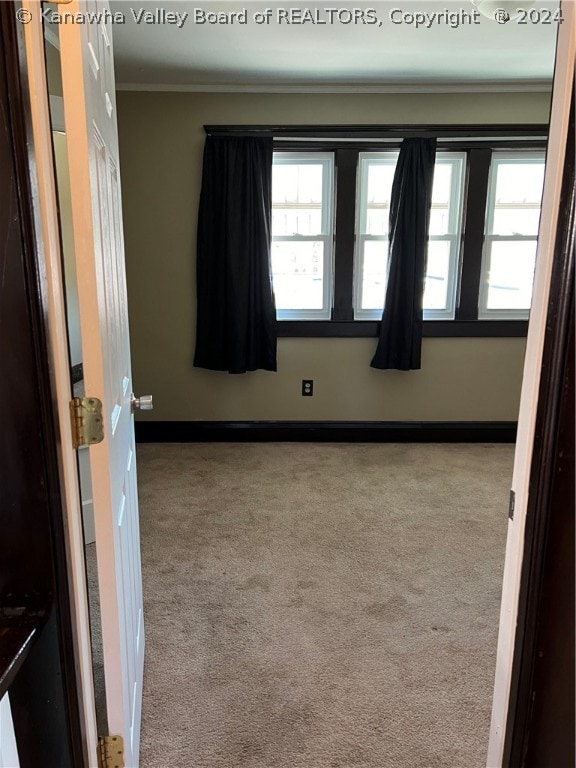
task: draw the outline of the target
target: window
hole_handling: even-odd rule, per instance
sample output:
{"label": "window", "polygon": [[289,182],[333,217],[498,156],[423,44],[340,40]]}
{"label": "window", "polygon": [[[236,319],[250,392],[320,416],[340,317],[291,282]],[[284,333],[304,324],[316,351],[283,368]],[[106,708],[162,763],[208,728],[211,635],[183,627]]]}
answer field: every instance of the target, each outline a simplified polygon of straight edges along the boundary
{"label": "window", "polygon": [[273,166],[272,203],[272,269],[278,319],[330,319],[332,303],[333,239],[333,153],[307,153],[275,152]]}
{"label": "window", "polygon": [[[317,134],[308,126],[292,128],[280,128],[273,159],[272,268],[280,336],[376,336],[384,305],[388,267],[388,229],[392,186],[402,137],[402,128],[319,128]],[[435,165],[428,239],[427,268],[423,290],[424,336],[525,336],[531,299],[544,173],[546,126],[481,127],[449,129],[439,137]]]}
{"label": "window", "polygon": [[[356,229],[354,319],[381,319],[386,289],[388,247],[388,221],[393,180],[398,152],[359,153]],[[423,302],[425,319],[453,319],[455,315],[458,263],[461,240],[462,196],[466,155],[462,153],[438,152],[436,156],[430,220],[427,265]]]}
{"label": "window", "polygon": [[398,152],[361,153],[359,157],[357,198],[356,231],[354,314],[355,319],[381,319],[385,299],[388,264],[388,234],[391,193]]}
{"label": "window", "polygon": [[544,152],[520,153],[508,153],[494,152],[491,164],[488,194],[478,316],[483,319],[520,319],[528,317],[531,301],[544,174]]}

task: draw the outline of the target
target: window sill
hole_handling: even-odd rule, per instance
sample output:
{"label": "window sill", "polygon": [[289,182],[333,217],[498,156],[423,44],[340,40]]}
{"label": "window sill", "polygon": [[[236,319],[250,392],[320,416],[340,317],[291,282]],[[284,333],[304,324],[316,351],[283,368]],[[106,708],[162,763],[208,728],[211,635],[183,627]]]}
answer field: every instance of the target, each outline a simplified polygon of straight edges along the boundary
{"label": "window sill", "polygon": [[[423,338],[446,338],[451,337],[472,338],[527,337],[528,320],[473,320],[469,321],[455,320],[431,320],[423,322]],[[278,337],[350,338],[378,337],[380,323],[375,321],[306,321],[283,320],[277,322]]]}

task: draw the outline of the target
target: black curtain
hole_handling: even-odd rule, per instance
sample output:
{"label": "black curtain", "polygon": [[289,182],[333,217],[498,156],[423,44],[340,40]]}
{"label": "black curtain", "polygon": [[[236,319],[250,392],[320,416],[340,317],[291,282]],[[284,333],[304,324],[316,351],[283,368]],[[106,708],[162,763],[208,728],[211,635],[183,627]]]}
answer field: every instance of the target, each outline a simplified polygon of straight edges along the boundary
{"label": "black curtain", "polygon": [[402,142],[392,188],[389,225],[389,253],[387,289],[378,345],[371,366],[380,369],[394,369],[405,370],[421,368],[422,304],[426,265],[427,236],[431,204],[433,178],[436,148],[436,139],[409,138]]}
{"label": "black curtain", "polygon": [[207,136],[205,144],[197,239],[197,321],[194,366],[237,373],[260,369],[276,371],[276,317],[271,268],[271,195],[273,148],[272,138],[223,137]]}

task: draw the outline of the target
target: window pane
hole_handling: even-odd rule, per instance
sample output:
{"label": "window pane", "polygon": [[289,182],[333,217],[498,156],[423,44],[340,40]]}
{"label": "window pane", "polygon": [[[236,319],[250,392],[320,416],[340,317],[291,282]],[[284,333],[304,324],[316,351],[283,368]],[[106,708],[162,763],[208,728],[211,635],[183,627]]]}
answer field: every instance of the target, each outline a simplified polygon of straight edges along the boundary
{"label": "window pane", "polygon": [[272,265],[274,289],[277,309],[314,309],[321,310],[323,306],[323,253],[324,245],[322,241],[275,241],[272,245]]}
{"label": "window pane", "polygon": [[538,233],[540,214],[540,207],[531,207],[527,206],[523,208],[498,206],[494,210],[493,233],[500,235],[529,235],[536,236]]}
{"label": "window pane", "polygon": [[365,234],[380,236],[387,236],[389,227],[389,207],[382,206],[378,208],[372,206],[367,208],[366,218],[367,218]]}
{"label": "window pane", "polygon": [[324,168],[323,164],[276,162],[273,167],[273,211],[272,221],[273,235],[312,235],[322,233],[323,221],[322,213],[323,195],[323,176]]}
{"label": "window pane", "polygon": [[377,241],[369,240],[364,242],[361,303],[361,309],[375,309],[382,310],[384,306],[387,276],[388,240]]}
{"label": "window pane", "polygon": [[390,199],[396,162],[396,156],[393,161],[385,163],[377,161],[367,163],[367,173],[365,198],[366,204],[366,219],[362,226],[362,234],[368,234],[380,236],[388,235]]}
{"label": "window pane", "polygon": [[487,305],[487,309],[530,309],[537,242],[533,241],[492,241],[489,264]]}
{"label": "window pane", "polygon": [[443,235],[448,234],[450,230],[449,223],[449,216],[450,212],[448,206],[435,206],[433,205],[430,212],[429,235]]}
{"label": "window pane", "polygon": [[323,164],[289,163],[278,162],[273,165],[273,205],[280,205],[297,203],[302,204],[314,203],[321,206],[322,200],[322,186]]}
{"label": "window pane", "polygon": [[[382,310],[384,305],[387,277],[387,263],[388,241],[364,241],[364,248],[362,293],[361,298],[361,309],[365,310],[372,309]],[[428,248],[428,263],[424,294],[424,308],[428,310],[446,309],[447,305],[448,294],[450,259],[450,241],[430,241]]]}
{"label": "window pane", "polygon": [[[482,286],[479,308],[479,317],[527,317],[531,305],[532,289],[545,167],[544,152],[507,154],[495,152],[493,156],[491,172],[482,271]],[[499,239],[517,237],[529,239]]]}
{"label": "window pane", "polygon": [[537,162],[529,162],[497,160],[496,203],[517,203],[521,202],[540,203],[542,195],[544,172],[544,159]]}
{"label": "window pane", "polygon": [[322,233],[322,215],[321,206],[316,208],[306,207],[308,208],[294,207],[290,208],[274,207],[272,213],[272,227],[273,235],[277,236],[306,235],[317,235]]}
{"label": "window pane", "polygon": [[272,179],[272,274],[278,318],[323,319],[330,317],[329,298],[331,294],[332,270],[332,238],[328,236],[332,229],[333,169],[333,152],[274,152]]}
{"label": "window pane", "polygon": [[450,163],[435,163],[432,196],[432,204],[448,206],[450,200],[453,168],[454,166]]}
{"label": "window pane", "polygon": [[437,240],[428,242],[427,272],[425,282],[425,286],[423,304],[424,309],[431,310],[447,309],[450,262],[450,241]]}
{"label": "window pane", "polygon": [[369,206],[374,205],[385,205],[389,207],[390,203],[392,184],[395,171],[395,162],[383,163],[376,162],[369,164],[367,188],[367,202]]}
{"label": "window pane", "polygon": [[494,207],[492,227],[492,234],[507,235],[513,234],[532,235],[537,235],[544,176],[544,157],[536,162],[507,161],[495,159],[495,176]]}
{"label": "window pane", "polygon": [[290,201],[294,202],[298,200],[298,167],[294,165],[276,163],[273,165],[272,188],[272,198],[273,204]]}
{"label": "window pane", "polygon": [[432,195],[432,201],[429,230],[429,235],[439,235],[454,234],[456,230],[460,216],[460,210],[459,189],[464,159],[460,157],[451,162],[437,161],[435,165]]}
{"label": "window pane", "polygon": [[[355,280],[360,282],[355,289],[355,317],[373,317],[384,308],[387,268],[390,201],[398,154],[384,151],[378,154],[361,153],[359,169],[359,199],[356,230],[358,235],[356,257]],[[428,235],[448,239],[429,241],[429,271],[424,288],[424,308],[429,312],[440,312],[442,317],[453,317],[454,312],[456,280],[452,272],[458,269],[457,248],[452,246],[461,235],[461,208],[463,175],[466,165],[466,154],[453,152],[440,152],[436,157],[432,195],[432,203]],[[386,241],[364,239],[362,235],[384,237]]]}

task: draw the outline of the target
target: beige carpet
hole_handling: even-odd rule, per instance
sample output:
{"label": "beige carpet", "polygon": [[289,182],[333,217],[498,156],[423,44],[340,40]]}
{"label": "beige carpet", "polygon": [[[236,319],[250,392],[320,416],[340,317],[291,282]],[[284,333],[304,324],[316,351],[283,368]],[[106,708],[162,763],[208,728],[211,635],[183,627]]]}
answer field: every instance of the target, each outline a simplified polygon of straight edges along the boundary
{"label": "beige carpet", "polygon": [[513,448],[495,445],[153,444],[138,446],[146,647],[141,759],[144,768],[484,768],[487,747]]}

